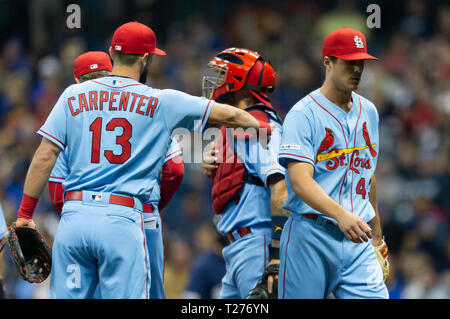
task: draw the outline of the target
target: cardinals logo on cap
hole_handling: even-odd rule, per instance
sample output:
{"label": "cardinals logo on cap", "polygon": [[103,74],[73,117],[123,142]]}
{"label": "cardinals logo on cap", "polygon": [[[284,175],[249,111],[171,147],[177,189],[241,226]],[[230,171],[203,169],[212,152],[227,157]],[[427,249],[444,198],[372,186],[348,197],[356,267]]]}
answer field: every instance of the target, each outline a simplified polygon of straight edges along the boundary
{"label": "cardinals logo on cap", "polygon": [[357,48],[362,48],[360,49],[364,48],[364,44],[361,37],[360,37],[356,35],[354,37],[354,41]]}

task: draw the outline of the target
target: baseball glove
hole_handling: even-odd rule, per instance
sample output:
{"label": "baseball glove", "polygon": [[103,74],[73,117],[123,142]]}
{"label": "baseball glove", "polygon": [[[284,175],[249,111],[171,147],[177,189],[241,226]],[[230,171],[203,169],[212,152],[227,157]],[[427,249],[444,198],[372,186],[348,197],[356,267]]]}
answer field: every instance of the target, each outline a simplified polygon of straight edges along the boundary
{"label": "baseball glove", "polygon": [[390,277],[389,267],[388,254],[388,248],[386,243],[384,240],[384,236],[382,242],[379,246],[374,246],[376,257],[382,269],[383,273],[384,282],[388,281]]}
{"label": "baseball glove", "polygon": [[12,256],[20,274],[24,280],[33,283],[41,283],[47,278],[50,273],[51,267],[51,251],[38,231],[28,227],[16,227],[15,221],[11,226],[9,240]]}
{"label": "baseball glove", "polygon": [[269,293],[267,287],[267,280],[269,275],[273,276],[278,275],[279,269],[279,264],[270,264],[265,270],[262,276],[258,281],[256,285],[252,290],[249,295],[249,299],[278,299],[278,280],[274,278],[272,289],[272,293]]}

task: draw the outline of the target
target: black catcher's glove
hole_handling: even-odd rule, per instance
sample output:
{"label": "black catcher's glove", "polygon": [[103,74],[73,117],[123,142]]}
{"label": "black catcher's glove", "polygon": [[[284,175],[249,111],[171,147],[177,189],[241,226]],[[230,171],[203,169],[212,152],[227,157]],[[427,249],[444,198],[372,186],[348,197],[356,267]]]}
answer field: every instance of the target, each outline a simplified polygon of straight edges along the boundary
{"label": "black catcher's glove", "polygon": [[278,280],[274,278],[272,289],[272,293],[269,293],[267,287],[267,282],[268,276],[272,275],[273,276],[278,275],[279,269],[279,264],[270,264],[265,270],[262,276],[258,281],[254,289],[250,292],[249,299],[278,299]]}
{"label": "black catcher's glove", "polygon": [[13,223],[10,230],[9,243],[11,250],[12,256],[22,278],[27,281],[33,283],[41,283],[47,278],[50,273],[51,267],[51,252],[40,233],[36,230],[28,227],[16,227],[16,223]]}

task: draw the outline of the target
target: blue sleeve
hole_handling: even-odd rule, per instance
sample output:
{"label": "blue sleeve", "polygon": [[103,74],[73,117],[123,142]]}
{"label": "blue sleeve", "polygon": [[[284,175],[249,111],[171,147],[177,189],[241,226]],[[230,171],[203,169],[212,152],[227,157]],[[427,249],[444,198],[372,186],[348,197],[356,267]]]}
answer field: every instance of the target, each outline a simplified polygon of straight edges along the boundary
{"label": "blue sleeve", "polygon": [[176,128],[185,128],[191,131],[197,131],[202,132],[209,117],[213,102],[212,100],[201,97],[194,96],[175,90],[167,89],[162,91],[162,98],[159,106],[164,118],[166,124],[171,133]]}
{"label": "blue sleeve", "polygon": [[[272,132],[270,141],[268,145],[268,149],[262,151],[266,152],[265,160],[259,161],[257,162],[258,168],[257,167],[258,175],[266,186],[268,177],[274,174],[280,174],[285,175],[285,168],[278,163],[277,158],[281,140],[281,133],[282,129],[280,125],[276,125],[276,127]],[[258,146],[262,149],[261,145]]]}
{"label": "blue sleeve", "polygon": [[69,88],[64,91],[53,108],[43,126],[38,130],[37,134],[49,140],[58,146],[62,150],[64,150],[67,144],[67,110],[68,106],[66,97],[66,93]]}
{"label": "blue sleeve", "polygon": [[309,115],[305,108],[298,110],[291,110],[287,115],[284,122],[280,148],[278,155],[278,160],[281,166],[287,168],[287,158],[299,161],[307,162],[313,165],[315,164],[315,160],[313,138],[313,126]]}
{"label": "blue sleeve", "polygon": [[168,161],[177,156],[183,155],[182,154],[182,149],[180,145],[178,143],[175,138],[172,138],[172,140],[165,158],[164,161],[164,163],[168,162]]}
{"label": "blue sleeve", "polygon": [[69,174],[69,170],[67,158],[65,154],[65,152],[60,152],[59,156],[51,173],[49,179],[49,181],[55,182],[62,183],[68,175]]}

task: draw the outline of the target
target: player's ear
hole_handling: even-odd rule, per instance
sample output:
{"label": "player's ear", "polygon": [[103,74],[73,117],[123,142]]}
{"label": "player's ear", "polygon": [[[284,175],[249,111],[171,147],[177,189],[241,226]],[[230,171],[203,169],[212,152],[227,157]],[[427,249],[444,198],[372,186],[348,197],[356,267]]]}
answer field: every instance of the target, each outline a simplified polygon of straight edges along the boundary
{"label": "player's ear", "polygon": [[332,66],[332,61],[329,56],[324,56],[323,59],[323,65],[324,65],[326,70],[329,70]]}
{"label": "player's ear", "polygon": [[144,54],[142,58],[142,62],[143,68],[147,68],[151,65],[152,59],[153,54],[149,54],[148,53]]}
{"label": "player's ear", "polygon": [[77,84],[81,83],[79,79],[80,78],[78,78],[74,76],[74,79],[76,83]]}
{"label": "player's ear", "polygon": [[149,58],[150,54],[148,53],[144,53],[146,54],[141,55],[141,61],[144,66],[145,67],[149,61]]}
{"label": "player's ear", "polygon": [[114,61],[113,57],[113,53],[111,45],[109,48],[109,54],[112,60],[113,59]]}

